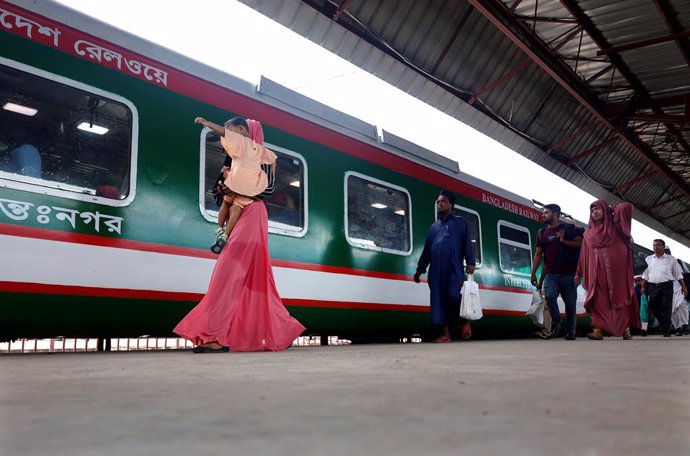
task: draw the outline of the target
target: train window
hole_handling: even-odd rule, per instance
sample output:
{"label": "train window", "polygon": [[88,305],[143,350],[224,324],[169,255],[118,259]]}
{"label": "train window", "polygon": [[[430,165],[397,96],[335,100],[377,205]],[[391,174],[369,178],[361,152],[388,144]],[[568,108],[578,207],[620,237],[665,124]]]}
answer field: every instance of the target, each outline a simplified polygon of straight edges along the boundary
{"label": "train window", "polygon": [[[266,142],[266,146],[278,155],[274,193],[264,200],[267,209],[269,232],[299,237],[305,236],[307,228],[307,213],[306,208],[307,196],[307,169],[305,160],[301,155]],[[212,133],[210,129],[204,128],[201,136],[202,166],[200,207],[203,216],[209,221],[217,222],[218,208],[214,199],[212,189],[226,160],[227,155],[222,147],[218,136]],[[227,164],[231,164],[229,158]]]}
{"label": "train window", "polygon": [[0,57],[0,187],[10,188],[115,206],[125,206],[133,200],[136,180],[136,154],[138,127],[137,113],[132,103],[117,95]]}
{"label": "train window", "polygon": [[479,215],[476,211],[456,205],[453,210],[453,214],[457,216],[461,216],[469,225],[471,235],[473,250],[476,261],[476,267],[480,267],[482,262],[482,253],[481,230],[481,224]]}
{"label": "train window", "polygon": [[348,243],[356,247],[404,255],[409,255],[411,251],[411,219],[410,215],[411,203],[409,193],[403,188],[353,172],[348,172],[345,176],[345,232]]}
{"label": "train window", "polygon": [[503,272],[522,275],[531,275],[532,258],[530,234],[527,228],[504,221],[498,221],[498,234],[500,257],[499,255],[500,265]]}
{"label": "train window", "polygon": [[645,271],[647,267],[646,258],[653,253],[651,250],[648,250],[636,245],[633,245],[632,248],[633,263],[634,275],[640,275]]}

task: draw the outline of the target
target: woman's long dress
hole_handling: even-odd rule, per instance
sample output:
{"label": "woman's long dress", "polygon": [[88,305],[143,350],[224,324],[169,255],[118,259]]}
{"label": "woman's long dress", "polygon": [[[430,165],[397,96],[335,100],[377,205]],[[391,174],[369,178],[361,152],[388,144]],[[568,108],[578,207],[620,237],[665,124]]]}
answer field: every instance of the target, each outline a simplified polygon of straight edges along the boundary
{"label": "woman's long dress", "polygon": [[274,281],[268,249],[267,211],[263,202],[257,201],[246,207],[230,235],[227,243],[219,257],[212,275],[207,293],[200,303],[175,327],[174,332],[198,345],[203,343],[215,341],[235,351],[285,350],[305,329],[298,321],[289,315],[280,298]]}
{"label": "woman's long dress", "polygon": [[611,220],[609,213],[605,213],[606,224],[611,223],[605,245],[597,245],[593,238],[593,223],[590,219],[590,228],[585,232],[581,249],[579,272],[583,279],[583,286],[587,293],[585,300],[585,308],[591,315],[592,325],[600,328],[614,336],[622,336],[627,327],[640,328],[639,305],[633,289],[634,277],[630,244],[630,239],[626,235],[629,231],[632,215],[632,205],[623,202],[614,209],[615,213]]}

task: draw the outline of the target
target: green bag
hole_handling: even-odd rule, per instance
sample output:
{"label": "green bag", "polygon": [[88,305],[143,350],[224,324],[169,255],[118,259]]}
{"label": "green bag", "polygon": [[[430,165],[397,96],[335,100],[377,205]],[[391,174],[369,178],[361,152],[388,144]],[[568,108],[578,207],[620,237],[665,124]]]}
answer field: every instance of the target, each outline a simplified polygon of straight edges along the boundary
{"label": "green bag", "polygon": [[641,295],[640,304],[640,313],[641,321],[644,322],[648,322],[648,303],[647,296],[644,294]]}

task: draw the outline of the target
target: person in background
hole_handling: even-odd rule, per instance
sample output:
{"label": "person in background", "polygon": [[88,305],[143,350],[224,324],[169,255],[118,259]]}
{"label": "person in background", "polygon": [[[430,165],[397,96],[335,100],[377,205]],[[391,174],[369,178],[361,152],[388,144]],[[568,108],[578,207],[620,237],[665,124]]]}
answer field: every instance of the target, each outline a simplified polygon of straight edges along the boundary
{"label": "person in background", "polygon": [[[548,225],[537,232],[537,244],[532,267],[531,282],[536,288],[539,284],[536,274],[543,257],[544,261],[545,274],[543,284],[544,292],[552,322],[552,330],[550,334],[545,334],[548,338],[565,336],[567,340],[575,340],[577,288],[573,280],[576,270],[582,238],[582,231],[574,225],[565,223],[560,220],[561,214],[561,207],[556,204],[546,204],[543,209],[544,224]],[[560,294],[565,304],[566,318],[566,325],[562,325],[557,299]]]}
{"label": "person in background", "polygon": [[41,156],[37,148],[30,144],[23,144],[10,152],[10,157],[7,171],[11,173],[20,174],[29,177],[40,179],[42,175],[42,163]]}
{"label": "person in background", "polygon": [[[420,276],[425,273],[429,265],[428,283],[430,290],[430,303],[432,324],[441,334],[432,341],[436,343],[446,343],[451,342],[449,326],[460,323],[462,333],[461,337],[465,340],[471,338],[471,327],[469,321],[459,318],[461,295],[461,288],[464,281],[464,273],[473,274],[476,264],[469,227],[465,220],[452,214],[456,198],[454,194],[446,190],[442,190],[436,201],[438,220],[431,225],[428,231],[427,238],[414,275],[414,283],[420,283]],[[463,259],[467,267],[463,269]]]}
{"label": "person in background", "polygon": [[102,184],[96,186],[96,196],[101,196],[106,198],[119,200],[123,198],[120,190],[121,178],[116,174],[112,173],[105,176]]}
{"label": "person in background", "polygon": [[636,276],[634,279],[635,284],[634,289],[640,308],[641,331],[640,333],[642,337],[646,337],[648,334],[649,310],[648,309],[648,299],[646,294],[642,294],[641,290],[643,285],[643,281],[641,276]]}
{"label": "person in background", "polygon": [[[681,289],[680,283],[677,281],[673,281],[674,288],[674,292],[671,318],[672,322],[672,326],[675,331],[676,336],[683,336],[686,332],[688,328],[688,304],[684,294]],[[676,260],[683,274],[683,266],[681,260]],[[671,255],[671,251],[667,246],[664,250],[665,254]]]}
{"label": "person in background", "polygon": [[579,283],[581,278],[586,292],[585,309],[590,313],[594,330],[587,337],[593,340],[603,340],[605,332],[614,336],[621,336],[626,340],[632,339],[630,328],[637,328],[641,327],[639,307],[633,288],[634,276],[633,267],[631,226],[633,205],[629,203],[621,203],[612,209],[606,201],[598,200],[590,205],[590,217],[588,228],[585,232],[575,282]]}
{"label": "person in background", "polygon": [[654,254],[646,257],[647,267],[642,276],[644,282],[641,292],[649,291],[649,307],[660,325],[664,337],[671,337],[671,317],[673,306],[674,287],[673,283],[677,281],[680,285],[682,294],[686,295],[687,291],[682,272],[677,260],[671,255],[664,252],[665,240],[657,239],[653,241]]}

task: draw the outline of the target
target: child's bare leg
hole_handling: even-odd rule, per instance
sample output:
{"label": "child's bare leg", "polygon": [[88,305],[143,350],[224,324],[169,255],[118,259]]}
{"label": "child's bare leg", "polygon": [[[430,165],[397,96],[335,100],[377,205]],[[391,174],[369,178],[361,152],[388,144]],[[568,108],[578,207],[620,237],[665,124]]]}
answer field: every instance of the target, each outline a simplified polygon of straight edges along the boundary
{"label": "child's bare leg", "polygon": [[218,217],[218,225],[219,231],[223,231],[227,221],[229,213],[229,208],[232,204],[228,202],[224,199],[219,210]]}
{"label": "child's bare leg", "polygon": [[216,241],[212,247],[211,245],[211,251],[216,254],[220,254],[227,240],[227,236],[224,225],[229,225],[230,221],[230,216],[232,213],[232,209],[234,206],[235,194],[230,195],[225,195],[221,206],[219,210],[218,221],[218,227],[216,233]]}
{"label": "child's bare leg", "polygon": [[225,234],[228,238],[232,230],[236,224],[243,210],[244,209],[236,204],[232,204],[229,210],[229,216],[225,228]]}

